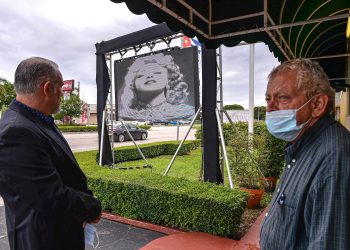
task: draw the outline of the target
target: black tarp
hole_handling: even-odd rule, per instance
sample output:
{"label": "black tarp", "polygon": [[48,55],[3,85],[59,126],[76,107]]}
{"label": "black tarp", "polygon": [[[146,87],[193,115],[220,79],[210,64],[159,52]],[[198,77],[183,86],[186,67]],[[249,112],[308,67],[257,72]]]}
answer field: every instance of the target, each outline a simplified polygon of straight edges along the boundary
{"label": "black tarp", "polygon": [[203,127],[203,144],[204,150],[203,154],[204,168],[204,180],[209,182],[222,183],[223,181],[222,174],[220,169],[219,158],[219,139],[217,127],[217,121],[215,112],[217,105],[216,92],[217,94],[217,74],[216,53],[216,49],[206,49],[203,45],[202,50],[202,77],[203,81],[202,88],[202,105]]}
{"label": "black tarp", "polygon": [[[105,55],[100,53],[100,55],[96,54],[96,72],[97,94],[97,112],[98,130],[99,146],[99,150],[101,150],[101,141],[103,114],[105,108],[109,90],[111,82],[109,77],[108,68],[106,64]],[[107,126],[105,123],[104,127],[104,131],[103,138],[104,138],[102,148],[102,165],[113,165],[113,160],[112,153],[108,133]]]}

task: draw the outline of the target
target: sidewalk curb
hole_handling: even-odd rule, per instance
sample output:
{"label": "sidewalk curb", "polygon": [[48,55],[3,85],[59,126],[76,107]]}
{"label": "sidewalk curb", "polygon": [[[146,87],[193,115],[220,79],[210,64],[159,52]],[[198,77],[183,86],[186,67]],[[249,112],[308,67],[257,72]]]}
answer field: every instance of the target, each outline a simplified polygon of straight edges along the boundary
{"label": "sidewalk curb", "polygon": [[125,224],[128,224],[137,227],[145,229],[162,233],[169,235],[181,233],[185,233],[187,231],[178,230],[180,229],[175,229],[158,225],[147,222],[140,221],[126,218],[121,216],[105,212],[102,213],[102,218],[118,222]]}

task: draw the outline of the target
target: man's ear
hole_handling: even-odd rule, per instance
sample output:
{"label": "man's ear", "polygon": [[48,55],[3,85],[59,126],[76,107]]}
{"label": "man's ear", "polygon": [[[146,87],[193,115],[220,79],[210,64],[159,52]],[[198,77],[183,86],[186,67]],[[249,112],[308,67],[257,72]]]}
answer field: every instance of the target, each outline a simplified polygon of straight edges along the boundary
{"label": "man's ear", "polygon": [[51,85],[52,85],[51,81],[47,81],[43,83],[43,92],[45,96],[51,96],[53,91],[53,89]]}
{"label": "man's ear", "polygon": [[318,118],[323,115],[326,111],[328,103],[328,97],[327,95],[322,93],[323,94],[319,94],[314,97],[315,98],[312,105],[312,117],[314,118]]}

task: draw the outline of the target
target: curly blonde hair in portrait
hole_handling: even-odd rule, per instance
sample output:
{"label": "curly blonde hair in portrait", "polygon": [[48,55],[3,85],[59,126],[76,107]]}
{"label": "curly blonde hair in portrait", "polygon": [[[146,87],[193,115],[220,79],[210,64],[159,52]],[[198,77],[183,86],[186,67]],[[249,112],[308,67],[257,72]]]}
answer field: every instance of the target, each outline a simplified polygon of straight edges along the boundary
{"label": "curly blonde hair in portrait", "polygon": [[165,55],[161,53],[149,56],[137,58],[129,68],[127,73],[125,77],[125,84],[123,98],[123,102],[127,104],[128,108],[136,109],[140,109],[144,108],[148,105],[140,102],[137,91],[135,86],[135,82],[138,71],[142,69],[146,64],[154,63],[159,65],[167,70],[167,75],[168,81],[164,90],[164,94],[167,102],[173,104],[178,104],[186,102],[189,94],[188,91],[188,85],[183,80],[183,74],[181,74],[180,70],[178,65],[174,63],[174,58],[170,55]]}

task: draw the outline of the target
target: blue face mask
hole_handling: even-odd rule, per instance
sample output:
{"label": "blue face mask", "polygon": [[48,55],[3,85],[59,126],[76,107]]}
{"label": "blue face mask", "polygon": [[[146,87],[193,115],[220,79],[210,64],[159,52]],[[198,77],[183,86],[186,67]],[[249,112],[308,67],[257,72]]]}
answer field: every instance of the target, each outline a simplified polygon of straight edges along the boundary
{"label": "blue face mask", "polygon": [[296,116],[297,112],[314,98],[310,98],[307,102],[297,109],[279,110],[270,112],[266,112],[266,124],[269,132],[275,137],[279,139],[290,142],[295,140],[305,125],[308,121],[302,124],[297,125]]}

